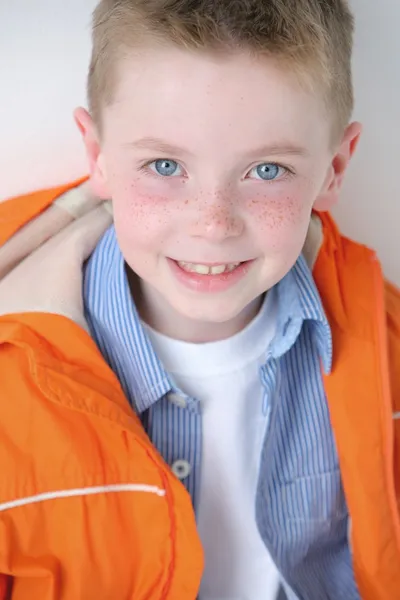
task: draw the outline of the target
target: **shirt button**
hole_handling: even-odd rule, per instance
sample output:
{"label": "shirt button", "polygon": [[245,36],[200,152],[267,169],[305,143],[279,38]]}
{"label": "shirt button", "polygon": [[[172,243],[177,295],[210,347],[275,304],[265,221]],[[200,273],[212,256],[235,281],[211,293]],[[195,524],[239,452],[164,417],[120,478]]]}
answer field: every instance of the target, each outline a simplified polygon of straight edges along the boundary
{"label": "shirt button", "polygon": [[191,472],[191,467],[189,463],[187,461],[183,460],[177,460],[172,466],[172,471],[176,477],[180,480],[182,480],[188,477]]}
{"label": "shirt button", "polygon": [[180,408],[187,408],[187,400],[182,396],[176,393],[171,393],[168,395],[168,399],[171,403]]}

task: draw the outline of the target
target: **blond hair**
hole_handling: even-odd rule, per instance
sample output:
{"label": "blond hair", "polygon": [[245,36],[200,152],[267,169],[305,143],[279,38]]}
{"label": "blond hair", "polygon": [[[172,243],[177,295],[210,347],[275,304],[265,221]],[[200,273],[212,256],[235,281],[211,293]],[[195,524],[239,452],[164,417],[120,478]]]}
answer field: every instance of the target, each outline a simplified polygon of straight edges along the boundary
{"label": "blond hair", "polygon": [[101,128],[101,112],[103,107],[112,103],[117,83],[118,61],[125,51],[152,40],[170,43],[184,48],[217,52],[246,51],[275,58],[306,82],[311,83],[314,89],[322,88],[327,108],[333,119],[334,138],[340,136],[349,122],[353,108],[353,91],[351,67],[354,22],[347,0],[100,0],[93,14],[92,41],[92,55],[88,79],[88,95],[89,109],[97,125]]}

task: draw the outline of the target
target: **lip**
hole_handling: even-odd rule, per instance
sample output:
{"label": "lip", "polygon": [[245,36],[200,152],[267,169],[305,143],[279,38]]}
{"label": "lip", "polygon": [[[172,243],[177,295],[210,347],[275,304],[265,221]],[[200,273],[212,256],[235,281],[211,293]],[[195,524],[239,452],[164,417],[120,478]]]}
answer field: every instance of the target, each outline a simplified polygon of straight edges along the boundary
{"label": "lip", "polygon": [[[171,269],[172,273],[182,285],[193,291],[204,293],[216,293],[225,291],[236,284],[247,275],[255,260],[251,260],[243,262],[233,271],[217,275],[203,275],[196,273],[184,271],[174,259],[166,258]],[[222,263],[200,263],[209,266],[216,266]],[[234,264],[233,262],[229,264]]]}
{"label": "lip", "polygon": [[250,262],[248,261],[233,261],[233,260],[222,262],[223,261],[217,262],[193,261],[191,261],[187,260],[183,261],[172,259],[170,259],[178,263],[183,262],[187,264],[200,264],[209,267],[224,265],[234,264],[238,264],[246,262]]}

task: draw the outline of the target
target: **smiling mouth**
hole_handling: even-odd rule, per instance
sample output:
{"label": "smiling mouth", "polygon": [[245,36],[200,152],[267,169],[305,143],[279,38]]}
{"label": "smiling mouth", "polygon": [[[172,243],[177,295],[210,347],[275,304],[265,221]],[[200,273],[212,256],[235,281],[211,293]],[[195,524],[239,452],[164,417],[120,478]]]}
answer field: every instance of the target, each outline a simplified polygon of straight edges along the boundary
{"label": "smiling mouth", "polygon": [[227,263],[196,263],[168,258],[168,262],[171,268],[172,272],[180,283],[187,288],[198,293],[221,293],[226,291],[238,283],[246,277],[256,259],[248,260],[243,262]]}
{"label": "smiling mouth", "polygon": [[208,276],[217,275],[221,275],[231,273],[244,263],[243,262],[222,264],[216,264],[210,265],[198,263],[193,263],[182,261],[176,261],[176,264],[184,271],[188,273],[194,273],[200,275]]}

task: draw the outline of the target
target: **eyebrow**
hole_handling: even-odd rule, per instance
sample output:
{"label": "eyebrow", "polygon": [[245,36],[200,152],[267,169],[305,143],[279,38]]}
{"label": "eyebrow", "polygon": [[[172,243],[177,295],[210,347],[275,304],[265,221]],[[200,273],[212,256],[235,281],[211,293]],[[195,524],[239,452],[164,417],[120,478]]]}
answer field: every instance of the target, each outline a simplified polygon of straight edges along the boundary
{"label": "eyebrow", "polygon": [[[171,155],[181,155],[193,156],[193,152],[185,148],[171,144],[159,138],[149,137],[145,137],[136,141],[125,144],[126,147],[142,150],[149,150],[156,151]],[[305,147],[291,143],[276,144],[267,144],[251,151],[246,153],[246,157],[250,158],[254,157],[279,155],[294,156],[309,156],[309,152]]]}
{"label": "eyebrow", "polygon": [[192,156],[194,154],[187,149],[171,144],[161,139],[152,137],[145,137],[133,142],[125,144],[125,146],[135,149],[144,150],[150,150],[157,151],[161,152],[165,154],[176,155],[188,155]]}

